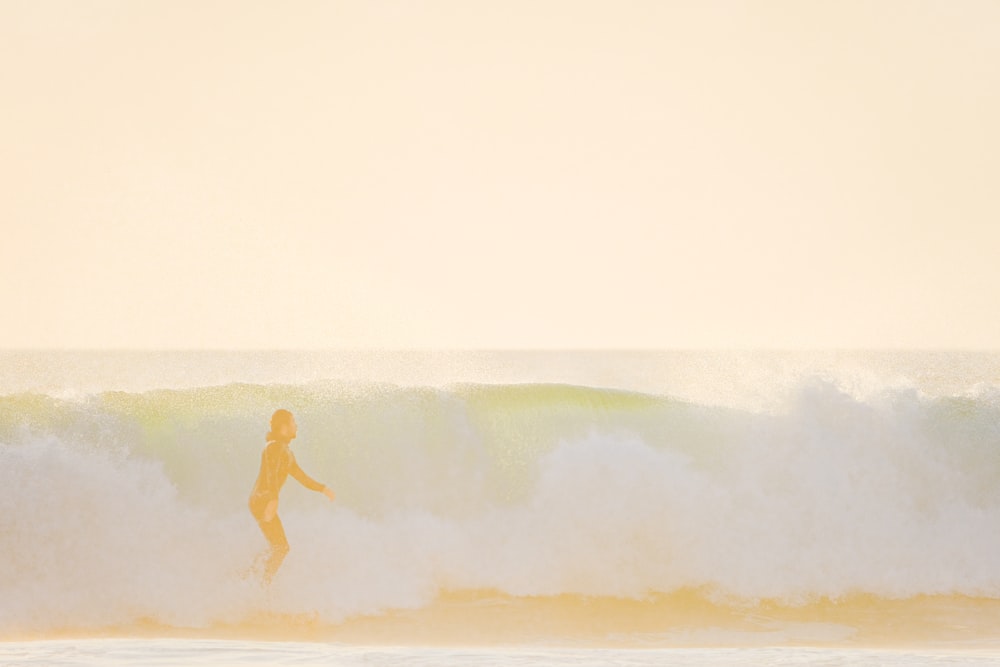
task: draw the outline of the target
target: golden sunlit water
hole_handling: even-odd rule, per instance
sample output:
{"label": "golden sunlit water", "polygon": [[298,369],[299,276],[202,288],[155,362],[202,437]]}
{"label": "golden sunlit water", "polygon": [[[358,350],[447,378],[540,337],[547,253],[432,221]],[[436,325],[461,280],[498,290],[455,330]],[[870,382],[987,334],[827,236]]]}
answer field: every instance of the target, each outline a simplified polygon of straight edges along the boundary
{"label": "golden sunlit water", "polygon": [[[741,650],[779,664],[803,664],[823,654],[835,663],[972,664],[998,657],[1000,592],[995,525],[1000,516],[997,422],[1000,356],[992,353],[625,353],[597,352],[381,353],[382,366],[361,353],[1,352],[0,477],[4,557],[0,563],[0,660],[6,664],[110,664],[163,651],[182,662],[241,661],[254,654],[298,664],[395,664],[399,661],[561,664],[567,661],[724,664]],[[271,513],[250,516],[247,497],[271,501],[276,487],[287,545],[265,570]],[[304,477],[266,454],[292,455]]]}

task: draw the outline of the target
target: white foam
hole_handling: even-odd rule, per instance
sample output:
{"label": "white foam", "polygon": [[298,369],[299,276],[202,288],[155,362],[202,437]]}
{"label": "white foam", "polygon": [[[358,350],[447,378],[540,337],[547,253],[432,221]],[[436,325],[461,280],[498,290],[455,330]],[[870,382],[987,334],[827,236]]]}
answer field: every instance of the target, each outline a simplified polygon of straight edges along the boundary
{"label": "white foam", "polygon": [[[282,517],[293,548],[269,595],[239,576],[265,544],[244,506],[256,467],[258,443],[229,449],[167,435],[163,442],[121,445],[145,432],[99,414],[103,428],[120,428],[112,438],[95,442],[78,420],[40,434],[38,427],[16,430],[0,448],[0,630],[116,625],[146,618],[183,627],[238,621],[262,610],[316,614],[330,622],[387,609],[422,607],[445,589],[494,589],[514,595],[578,594],[637,597],[689,587],[708,588],[720,598],[736,602],[775,597],[790,602],[862,592],[893,598],[936,593],[1000,596],[1000,399],[995,391],[957,398],[932,399],[912,390],[892,390],[862,401],[827,383],[808,383],[781,415],[682,406],[670,401],[582,406],[579,399],[524,411],[503,397],[489,410],[449,393],[389,392],[344,408],[344,396],[316,398],[335,426],[368,440],[325,453],[314,444],[298,450],[307,471],[342,492],[335,505],[290,483],[282,495]],[[244,435],[249,418],[223,412],[207,419],[236,426],[202,427],[178,407],[192,402],[185,395],[165,407],[187,431]],[[388,412],[395,421],[383,430],[377,419]]]}

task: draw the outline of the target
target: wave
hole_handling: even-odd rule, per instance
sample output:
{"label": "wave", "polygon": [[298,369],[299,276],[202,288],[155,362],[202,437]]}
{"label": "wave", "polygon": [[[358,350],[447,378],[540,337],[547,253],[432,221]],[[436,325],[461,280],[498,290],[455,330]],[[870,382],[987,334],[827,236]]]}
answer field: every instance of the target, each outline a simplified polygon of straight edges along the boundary
{"label": "wave", "polygon": [[[38,394],[0,396],[0,636],[70,627],[111,627],[148,620],[182,628],[237,623],[259,613],[308,614],[327,624],[388,610],[423,608],[445,592],[491,590],[513,598],[572,595],[636,600],[694,589],[725,605],[774,600],[791,605],[862,595],[898,600],[923,595],[1000,596],[1000,392],[990,388],[962,397],[932,397],[896,388],[860,400],[830,382],[809,381],[781,412],[761,413],[690,403],[667,397],[566,385],[465,385],[437,388],[331,384],[237,385],[137,393],[110,392],[69,400]],[[269,415],[278,406],[294,411],[301,436],[293,445],[303,469],[338,492],[334,505],[290,481],[283,492],[281,513],[293,550],[269,591],[243,574],[265,543],[245,508]]]}

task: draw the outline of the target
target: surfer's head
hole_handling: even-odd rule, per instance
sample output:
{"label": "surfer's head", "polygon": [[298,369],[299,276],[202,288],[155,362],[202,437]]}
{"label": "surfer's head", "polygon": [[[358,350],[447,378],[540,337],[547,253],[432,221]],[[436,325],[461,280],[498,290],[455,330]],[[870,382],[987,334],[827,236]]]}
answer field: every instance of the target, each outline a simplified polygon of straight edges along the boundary
{"label": "surfer's head", "polygon": [[273,414],[270,421],[270,431],[267,435],[267,441],[271,440],[290,441],[296,437],[297,433],[297,426],[291,412],[284,409],[278,409]]}

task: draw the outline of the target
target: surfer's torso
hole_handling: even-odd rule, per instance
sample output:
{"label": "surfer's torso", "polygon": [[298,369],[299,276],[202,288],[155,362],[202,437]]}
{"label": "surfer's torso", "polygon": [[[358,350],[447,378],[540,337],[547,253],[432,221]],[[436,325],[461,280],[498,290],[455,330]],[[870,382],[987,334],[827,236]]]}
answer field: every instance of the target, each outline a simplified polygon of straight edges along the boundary
{"label": "surfer's torso", "polygon": [[281,489],[289,474],[309,490],[323,491],[324,485],[312,479],[299,467],[287,442],[275,441],[269,441],[262,453],[260,470],[251,494],[249,501],[250,510],[259,521],[262,517],[264,510],[270,501],[277,500]]}

